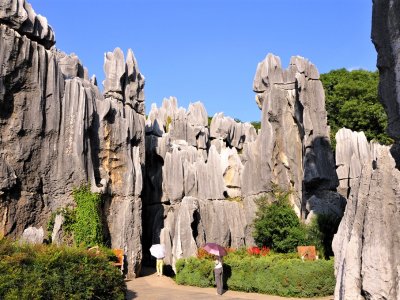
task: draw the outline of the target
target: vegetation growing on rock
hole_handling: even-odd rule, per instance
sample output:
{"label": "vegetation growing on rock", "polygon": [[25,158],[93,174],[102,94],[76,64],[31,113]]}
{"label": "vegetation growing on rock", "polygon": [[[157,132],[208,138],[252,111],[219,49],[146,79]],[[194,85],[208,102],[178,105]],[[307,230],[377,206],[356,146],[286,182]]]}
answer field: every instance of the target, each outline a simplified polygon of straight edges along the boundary
{"label": "vegetation growing on rock", "polygon": [[74,201],[77,203],[75,208],[68,207],[59,209],[51,215],[47,228],[50,237],[52,231],[54,226],[54,222],[56,214],[60,214],[64,217],[63,228],[65,235],[67,244],[73,244],[87,246],[104,245],[103,226],[101,212],[101,202],[102,202],[100,194],[91,192],[89,186],[83,186],[74,190],[73,193]]}

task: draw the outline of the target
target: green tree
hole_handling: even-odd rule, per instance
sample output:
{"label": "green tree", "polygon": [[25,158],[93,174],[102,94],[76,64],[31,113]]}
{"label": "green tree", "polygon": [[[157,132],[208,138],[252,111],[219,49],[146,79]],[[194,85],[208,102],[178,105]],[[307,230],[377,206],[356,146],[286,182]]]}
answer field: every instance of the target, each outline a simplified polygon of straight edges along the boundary
{"label": "green tree", "polygon": [[382,106],[378,100],[378,88],[379,76],[378,71],[373,72],[364,70],[359,70],[349,71],[345,69],[337,69],[325,74],[321,74],[321,80],[324,87],[326,99],[326,107],[328,115],[328,123],[331,129],[331,143],[335,146],[335,134],[340,128],[345,127],[355,131],[363,131],[368,140],[375,140],[383,144],[390,144],[394,141],[386,135],[387,120],[387,116]]}
{"label": "green tree", "polygon": [[254,235],[255,241],[258,246],[265,246],[269,247],[275,251],[285,253],[295,251],[298,245],[304,245],[307,240],[306,228],[301,223],[290,204],[288,198],[291,192],[283,191],[274,186],[272,194],[274,201],[270,204],[267,197],[262,197],[256,200],[258,208],[254,222]]}

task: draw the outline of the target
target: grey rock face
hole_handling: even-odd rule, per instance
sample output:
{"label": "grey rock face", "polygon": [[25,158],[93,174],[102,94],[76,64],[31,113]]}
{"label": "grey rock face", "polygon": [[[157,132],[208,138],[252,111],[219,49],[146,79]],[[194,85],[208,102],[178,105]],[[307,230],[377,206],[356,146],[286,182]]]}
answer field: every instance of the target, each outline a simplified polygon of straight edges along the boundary
{"label": "grey rock face", "polygon": [[170,256],[167,250],[167,262],[174,266],[177,259],[196,255],[198,247],[202,246],[208,241],[213,241],[227,247],[229,246],[238,248],[246,244],[246,232],[247,223],[241,203],[230,201],[212,201],[204,200],[192,197],[184,197],[180,203],[170,208],[164,220],[164,226],[160,231],[160,243],[167,245],[167,249],[171,249]]}
{"label": "grey rock face", "polygon": [[124,104],[127,104],[140,114],[144,114],[144,76],[140,73],[137,62],[131,49],[128,50],[126,62],[125,63],[124,55],[121,49],[117,48],[112,52],[105,53],[105,60],[104,69],[106,76],[106,78],[103,83],[104,87],[104,94],[106,98],[110,97],[115,99],[122,100]]}
{"label": "grey rock face", "polygon": [[362,165],[360,176],[353,182],[345,213],[333,242],[333,248],[335,255],[336,285],[335,292],[335,299],[396,299],[400,297],[399,275],[398,270],[400,263],[398,252],[400,245],[400,206],[399,202],[400,188],[400,173],[395,167],[395,162],[391,155],[389,147],[371,144],[370,149],[371,160]]}
{"label": "grey rock face", "polygon": [[[335,299],[400,299],[399,257],[398,253],[400,238],[399,172],[398,168],[400,129],[400,114],[399,110],[400,98],[398,77],[400,62],[399,54],[400,34],[400,0],[373,0],[372,39],[378,54],[377,65],[380,74],[379,95],[388,116],[388,134],[395,139],[395,144],[391,148],[365,142],[363,137],[352,134],[351,139],[352,147],[348,150],[354,160],[348,161],[343,157],[346,151],[340,150],[342,154],[341,168],[339,176],[345,180],[349,177],[350,184],[347,188],[349,195],[348,204],[337,234],[334,239],[333,244],[335,255],[336,282]],[[341,140],[345,139],[342,133]]]}
{"label": "grey rock face", "polygon": [[26,35],[30,39],[38,42],[48,49],[55,44],[55,38],[53,30],[48,24],[46,18],[35,13],[31,5],[24,0],[3,0],[0,4],[0,24],[7,24],[11,28],[17,31],[22,35]]}
{"label": "grey rock face", "polygon": [[400,65],[400,54],[398,50],[400,42],[400,1],[396,0],[373,0],[372,30],[371,37],[378,54],[377,61],[377,65],[380,74],[379,89],[379,98],[383,105],[388,116],[388,126],[387,130],[390,136],[397,140],[400,140],[400,85],[398,80]]}
{"label": "grey rock face", "polygon": [[[211,123],[211,130],[216,134],[210,134],[207,113],[201,102],[192,103],[187,110],[178,107],[177,99],[172,97],[164,100],[160,109],[153,105],[146,122],[146,167],[144,193],[145,226],[150,229],[144,231],[144,249],[148,249],[152,243],[164,243],[166,247],[166,264],[174,264],[176,259],[193,255],[206,241],[217,241],[224,245],[242,246],[253,242],[250,227],[254,215],[253,206],[245,204],[246,200],[242,199],[241,180],[243,167],[240,149],[256,139],[257,133],[252,125],[239,123],[230,118],[226,118],[221,114],[216,114]],[[245,212],[249,206],[252,212]],[[226,214],[228,208],[233,210]],[[219,212],[214,212],[217,206]],[[231,213],[233,218],[228,219]]]}
{"label": "grey rock face", "polygon": [[[279,57],[268,54],[264,61],[259,63],[254,80],[253,88],[256,93],[256,102],[262,110],[262,129],[255,142],[244,149],[245,157],[242,187],[244,195],[251,195],[271,190],[271,182],[293,191],[291,200],[298,214],[306,217],[309,212],[306,207],[307,199],[312,197],[317,191],[321,195],[322,191],[328,192],[336,189],[338,183],[333,156],[330,149],[323,87],[319,79],[319,73],[313,64],[301,57],[292,57],[288,69],[282,69]],[[256,176],[251,176],[255,169]],[[261,165],[257,166],[258,160]],[[253,178],[250,183],[249,177]]]}
{"label": "grey rock face", "polygon": [[[168,251],[166,261],[173,264],[178,258],[195,255],[195,249],[210,241],[233,247],[253,244],[251,225],[257,209],[254,199],[261,195],[270,192],[274,183],[292,191],[291,200],[298,215],[304,218],[319,214],[335,214],[342,217],[346,201],[336,190],[338,183],[333,156],[330,148],[323,90],[316,67],[302,57],[293,57],[287,70],[282,69],[278,57],[269,54],[257,69],[254,84],[258,103],[262,109],[262,128],[258,134],[251,124],[237,122],[221,113],[215,114],[208,128],[207,113],[200,103],[192,104],[187,111],[178,107],[176,98],[165,99],[160,109],[153,105],[146,122],[146,167],[144,197],[144,210],[148,216],[156,204],[164,213],[157,213],[162,221],[152,217],[145,226],[155,229],[147,231],[144,240],[164,242]],[[228,215],[223,213],[229,208]],[[144,244],[145,249],[151,246]]]}
{"label": "grey rock face", "polygon": [[[127,61],[120,60],[120,50],[114,50],[115,57],[106,60],[106,98],[101,94],[94,81],[89,81],[88,73],[75,55],[67,55],[55,49],[48,50],[47,35],[37,31],[35,36],[23,33],[27,22],[24,18],[24,11],[29,5],[22,1],[6,1],[0,5],[1,19],[8,18],[0,27],[0,150],[0,235],[19,237],[29,223],[35,226],[45,226],[52,210],[72,204],[72,189],[90,183],[92,192],[100,192],[106,200],[105,216],[112,247],[124,249],[127,260],[128,277],[135,276],[140,269],[141,259],[141,209],[142,171],[144,163],[145,126],[143,89],[144,79],[138,70],[132,51],[128,51]],[[121,86],[112,80],[117,76],[123,79]],[[42,20],[34,26],[44,24]]]}
{"label": "grey rock face", "polygon": [[353,132],[347,128],[342,128],[337,133],[335,137],[336,139],[336,163],[337,167],[336,169],[340,185],[339,186],[339,192],[346,198],[349,196],[351,187],[356,179],[356,182],[361,175],[362,167],[365,164],[369,164],[372,160],[370,150],[370,146],[363,132]]}
{"label": "grey rock face", "polygon": [[42,227],[38,228],[33,227],[29,227],[25,229],[19,241],[22,243],[37,244],[42,244],[44,240],[44,232]]}
{"label": "grey rock face", "polygon": [[62,215],[58,214],[57,214],[55,218],[54,223],[53,231],[51,236],[51,240],[53,244],[60,245],[63,243],[63,238],[64,234],[62,226],[64,222],[64,218]]}

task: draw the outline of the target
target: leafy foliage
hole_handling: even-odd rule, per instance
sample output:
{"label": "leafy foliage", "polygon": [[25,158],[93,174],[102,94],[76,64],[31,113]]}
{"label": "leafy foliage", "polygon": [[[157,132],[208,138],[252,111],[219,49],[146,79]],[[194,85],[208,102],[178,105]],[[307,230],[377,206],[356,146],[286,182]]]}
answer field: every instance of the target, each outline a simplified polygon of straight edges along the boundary
{"label": "leafy foliage", "polygon": [[[288,254],[275,254],[264,256],[249,256],[245,250],[229,253],[224,259],[224,277],[225,285],[231,290],[271,294],[289,297],[312,297],[332,295],[334,290],[335,280],[333,266],[333,260],[323,260],[302,262],[296,255]],[[177,283],[198,286],[206,287],[214,285],[213,272],[213,261],[205,259],[188,258],[178,260],[176,266],[177,271],[176,278]]]}
{"label": "leafy foliage", "polygon": [[257,131],[261,129],[261,122],[259,121],[252,121],[251,123],[253,126]]}
{"label": "leafy foliage", "polygon": [[50,299],[125,299],[126,287],[123,277],[120,273],[109,261],[109,253],[103,250],[95,254],[81,248],[48,246],[44,245],[21,245],[2,239],[0,243],[0,299],[19,299],[23,300]]}
{"label": "leafy foliage", "polygon": [[338,216],[331,214],[319,214],[312,218],[311,224],[307,227],[308,239],[311,244],[315,245],[321,257],[328,258],[334,255],[332,248],[332,242],[334,235],[337,231],[341,220]]}
{"label": "leafy foliage", "polygon": [[191,257],[186,259],[179,259],[176,264],[176,268],[177,272],[175,280],[179,284],[189,285],[203,287],[207,287],[212,286],[213,278],[213,274],[214,264],[212,260],[203,258],[204,259],[199,259]]}
{"label": "leafy foliage", "polygon": [[213,117],[208,116],[208,127],[210,128]]}
{"label": "leafy foliage", "polygon": [[345,127],[355,131],[363,131],[368,140],[376,140],[383,144],[391,144],[393,141],[386,135],[387,119],[386,113],[378,100],[378,88],[379,76],[378,71],[373,72],[362,70],[347,71],[346,69],[337,69],[325,74],[321,74],[321,80],[324,87],[326,99],[326,107],[328,115],[328,123],[331,128],[331,144],[335,145],[335,134],[340,128]]}
{"label": "leafy foliage", "polygon": [[293,210],[288,199],[290,192],[286,191],[283,191],[276,187],[274,187],[274,191],[271,193],[275,201],[270,204],[267,197],[262,197],[256,200],[258,208],[254,222],[254,236],[256,244],[261,247],[264,246],[268,247],[277,252],[287,253],[295,250],[298,245],[305,245],[307,241],[307,235],[305,227],[300,223],[299,219]]}
{"label": "leafy foliage", "polygon": [[86,246],[103,245],[104,241],[103,234],[103,227],[101,217],[101,199],[100,194],[90,192],[89,186],[83,186],[73,191],[73,196],[77,205],[75,215],[75,222],[72,226],[74,234],[75,243],[82,244]]}
{"label": "leafy foliage", "polygon": [[68,236],[68,241],[65,241],[67,245],[71,243],[67,242],[69,241],[73,241],[73,227],[76,221],[76,211],[74,208],[68,207],[63,207],[56,210],[56,211],[52,213],[47,225],[48,239],[51,243],[51,235],[54,227],[56,214],[57,215],[61,215],[64,217],[63,228],[67,236]]}

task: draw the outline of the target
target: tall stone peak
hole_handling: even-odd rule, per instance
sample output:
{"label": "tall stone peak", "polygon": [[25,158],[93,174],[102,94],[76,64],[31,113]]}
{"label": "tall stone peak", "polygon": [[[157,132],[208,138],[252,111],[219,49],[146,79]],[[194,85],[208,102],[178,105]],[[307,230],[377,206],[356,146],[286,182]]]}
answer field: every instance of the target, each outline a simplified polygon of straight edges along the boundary
{"label": "tall stone peak", "polygon": [[[126,62],[121,59],[123,65],[121,89],[114,94],[103,96],[93,80],[89,80],[88,71],[75,54],[68,55],[52,47],[54,43],[54,35],[45,18],[36,15],[29,4],[23,0],[13,1],[6,0],[0,3],[0,66],[0,235],[19,238],[31,225],[30,232],[41,232],[46,226],[51,213],[62,207],[73,205],[72,192],[74,188],[90,184],[91,191],[102,193],[105,203],[104,217],[108,238],[113,248],[123,248],[126,254],[128,277],[135,276],[140,269],[141,259],[141,210],[142,170],[144,163],[144,96],[143,92],[144,78],[140,73],[132,51],[128,51]],[[117,66],[120,50],[115,50],[114,58],[105,61],[106,66],[111,61]],[[110,67],[109,75],[119,73]]]}
{"label": "tall stone peak", "polygon": [[[272,54],[268,54],[264,60],[258,64],[252,89],[256,92],[256,101],[262,112],[261,131],[251,151],[246,150],[249,156],[244,167],[244,176],[249,182],[243,186],[249,188],[243,191],[245,195],[250,195],[270,191],[273,183],[292,191],[291,200],[296,209],[297,213],[305,218],[310,213],[308,200],[313,196],[319,199],[332,196],[330,191],[335,191],[338,184],[333,154],[330,148],[324,92],[318,71],[311,62],[299,56],[292,57],[288,69],[282,69],[280,58]],[[335,195],[340,207],[342,201]],[[251,176],[255,172],[257,176]],[[260,162],[260,166],[256,165]]]}
{"label": "tall stone peak", "polygon": [[124,54],[120,48],[116,48],[113,52],[106,52],[104,58],[104,65],[105,79],[103,82],[105,98],[111,97],[119,100],[135,109],[135,111],[143,115],[144,115],[144,90],[145,78],[140,72],[137,62],[132,50],[128,48],[127,56],[125,62]]}
{"label": "tall stone peak", "polygon": [[400,1],[396,0],[373,0],[372,28],[371,36],[377,52],[377,65],[380,74],[379,89],[378,87],[379,97],[388,116],[388,126],[387,130],[389,135],[395,139],[400,141],[400,85],[398,80],[400,65],[400,54],[398,50],[400,41]]}

